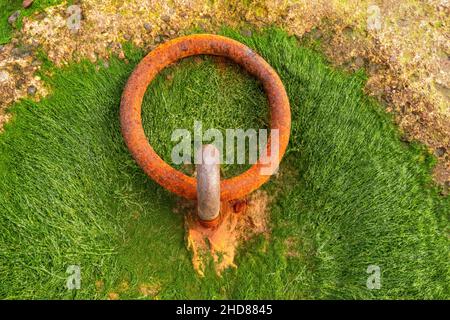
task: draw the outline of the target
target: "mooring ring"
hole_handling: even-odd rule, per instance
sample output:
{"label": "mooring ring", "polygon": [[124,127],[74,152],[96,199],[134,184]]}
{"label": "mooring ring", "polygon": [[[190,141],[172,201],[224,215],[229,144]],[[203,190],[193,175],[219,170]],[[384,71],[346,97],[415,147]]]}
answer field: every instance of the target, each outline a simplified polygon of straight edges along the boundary
{"label": "mooring ring", "polygon": [[[137,66],[129,78],[122,95],[120,109],[120,115],[121,131],[127,146],[135,160],[147,175],[169,191],[188,199],[197,199],[196,179],[180,172],[162,160],[150,145],[143,129],[141,117],[141,110],[143,98],[148,86],[158,73],[167,66],[183,58],[195,55],[214,55],[229,58],[246,69],[251,74],[260,80],[268,98],[270,109],[270,130],[278,129],[279,135],[279,142],[278,155],[269,165],[258,160],[253,166],[243,173],[235,177],[222,180],[220,186],[221,192],[220,199],[224,201],[240,198],[257,189],[270,178],[270,174],[262,173],[261,169],[269,167],[276,169],[286,150],[289,141],[291,121],[290,109],[288,97],[281,80],[273,68],[260,56],[248,47],[237,41],[223,36],[204,34],[196,34],[177,38],[160,45],[148,54]],[[267,144],[268,152],[270,152],[270,137]]]}

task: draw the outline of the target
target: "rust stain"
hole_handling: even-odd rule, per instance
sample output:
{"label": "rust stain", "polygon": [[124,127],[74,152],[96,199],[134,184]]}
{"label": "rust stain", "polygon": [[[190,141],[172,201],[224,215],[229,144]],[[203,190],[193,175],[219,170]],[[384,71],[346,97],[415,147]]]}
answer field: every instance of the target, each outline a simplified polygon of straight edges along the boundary
{"label": "rust stain", "polygon": [[[197,216],[194,207],[190,209],[185,216],[185,221],[187,246],[192,252],[192,263],[195,270],[200,276],[204,276],[206,263],[211,257],[214,264],[216,274],[220,276],[225,269],[238,267],[234,261],[238,245],[248,240],[255,235],[260,234],[268,235],[269,231],[268,224],[268,212],[267,207],[270,200],[266,192],[258,190],[246,199],[222,202],[221,213],[218,219],[220,220],[214,227],[204,226]],[[241,210],[238,212],[234,211],[238,202]],[[241,205],[245,202],[245,206]]]}

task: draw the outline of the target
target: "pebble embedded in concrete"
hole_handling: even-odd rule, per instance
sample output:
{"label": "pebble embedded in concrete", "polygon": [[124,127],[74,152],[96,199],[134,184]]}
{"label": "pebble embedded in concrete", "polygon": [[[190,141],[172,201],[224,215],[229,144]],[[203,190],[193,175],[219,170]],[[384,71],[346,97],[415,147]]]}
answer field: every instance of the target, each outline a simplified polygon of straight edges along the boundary
{"label": "pebble embedded in concrete", "polygon": [[438,157],[440,157],[444,155],[446,151],[447,150],[443,147],[440,147],[435,150],[435,155]]}
{"label": "pebble embedded in concrete", "polygon": [[170,16],[168,15],[162,15],[161,18],[162,21],[166,23],[168,23],[170,20]]}
{"label": "pebble embedded in concrete", "polygon": [[11,25],[15,24],[18,19],[20,15],[20,11],[15,11],[13,14],[8,17],[8,23]]}
{"label": "pebble embedded in concrete", "polygon": [[1,70],[0,73],[0,82],[5,82],[9,80],[9,76],[10,77],[8,72],[6,71]]}
{"label": "pebble embedded in concrete", "polygon": [[151,24],[147,22],[148,23],[144,23],[144,25],[143,25],[146,31],[151,32],[152,30],[153,29]]}
{"label": "pebble embedded in concrete", "polygon": [[31,6],[33,4],[34,0],[24,0],[22,4],[23,8],[27,8]]}
{"label": "pebble embedded in concrete", "polygon": [[31,96],[34,96],[36,94],[37,90],[37,88],[33,85],[32,85],[28,87],[27,90],[27,94]]}

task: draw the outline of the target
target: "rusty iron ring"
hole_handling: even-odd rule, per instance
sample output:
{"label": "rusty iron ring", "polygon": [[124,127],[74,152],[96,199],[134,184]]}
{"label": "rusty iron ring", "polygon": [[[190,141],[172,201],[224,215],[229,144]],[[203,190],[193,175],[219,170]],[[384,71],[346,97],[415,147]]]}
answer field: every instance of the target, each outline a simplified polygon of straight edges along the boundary
{"label": "rusty iron ring", "polygon": [[[175,169],[159,157],[149,143],[142,127],[141,112],[141,107],[144,95],[148,86],[158,73],[167,66],[183,58],[195,55],[209,55],[222,56],[230,59],[242,66],[251,74],[260,80],[267,95],[270,107],[270,129],[279,129],[279,156],[270,167],[277,168],[286,150],[289,139],[291,121],[289,100],[281,80],[275,71],[263,58],[246,46],[237,41],[222,36],[206,34],[198,34],[177,38],[162,44],[148,54],[137,66],[129,78],[121,98],[120,115],[121,131],[127,146],[135,160],[147,175],[169,191],[188,199],[196,199],[196,179],[186,175]],[[238,176],[221,181],[221,200],[225,201],[240,198],[257,189],[269,179],[271,175],[262,175],[260,169],[267,168],[267,164],[261,163],[261,157],[252,167]],[[270,136],[267,145],[268,152],[270,152]]]}

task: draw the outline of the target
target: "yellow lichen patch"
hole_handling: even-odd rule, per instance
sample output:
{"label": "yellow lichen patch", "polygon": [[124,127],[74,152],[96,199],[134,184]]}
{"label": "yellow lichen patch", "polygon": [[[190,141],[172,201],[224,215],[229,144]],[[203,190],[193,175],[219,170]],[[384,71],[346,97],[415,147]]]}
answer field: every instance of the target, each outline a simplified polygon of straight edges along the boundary
{"label": "yellow lichen patch", "polygon": [[145,297],[154,297],[159,293],[161,289],[161,285],[159,284],[145,284],[145,283],[139,285],[138,289],[141,295]]}
{"label": "yellow lichen patch", "polygon": [[102,280],[97,280],[95,283],[96,290],[100,292],[103,291],[104,287],[104,281]]}
{"label": "yellow lichen patch", "polygon": [[220,276],[223,271],[229,268],[238,268],[234,261],[238,246],[252,237],[257,234],[264,234],[268,235],[268,208],[269,198],[266,192],[260,190],[253,193],[248,199],[231,202],[222,203],[220,216],[218,224],[213,227],[206,227],[201,224],[198,219],[193,208],[189,209],[185,217],[185,223],[187,234],[187,246],[192,252],[192,263],[194,268],[200,276],[204,276],[206,261],[212,257],[216,273]]}
{"label": "yellow lichen patch", "polygon": [[7,113],[6,114],[2,113],[5,111],[1,110],[0,111],[0,134],[3,130],[3,127],[4,123],[8,122],[10,120],[11,116],[11,115]]}
{"label": "yellow lichen patch", "polygon": [[119,284],[118,291],[118,292],[122,293],[128,291],[129,289],[129,283],[127,281],[123,281]]}
{"label": "yellow lichen patch", "polygon": [[110,292],[109,294],[108,292],[108,300],[119,300],[120,298],[119,294],[114,292]]}

